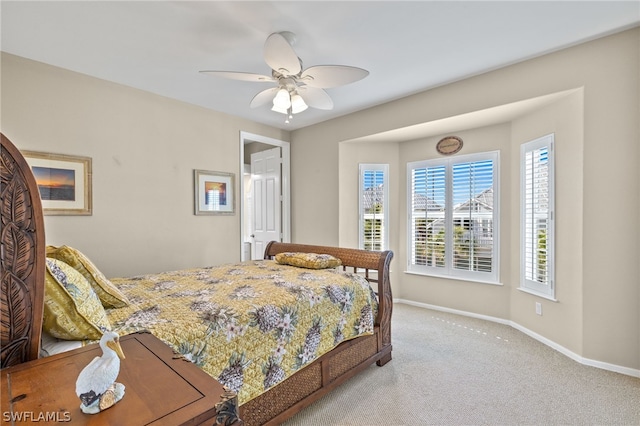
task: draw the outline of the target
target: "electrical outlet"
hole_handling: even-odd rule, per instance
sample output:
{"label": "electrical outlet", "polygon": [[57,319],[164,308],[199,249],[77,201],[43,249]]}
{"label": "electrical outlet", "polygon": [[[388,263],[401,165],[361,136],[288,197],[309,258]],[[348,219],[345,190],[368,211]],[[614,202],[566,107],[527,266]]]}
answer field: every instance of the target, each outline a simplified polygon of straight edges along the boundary
{"label": "electrical outlet", "polygon": [[538,315],[542,315],[542,306],[540,302],[536,302],[535,307],[537,316]]}

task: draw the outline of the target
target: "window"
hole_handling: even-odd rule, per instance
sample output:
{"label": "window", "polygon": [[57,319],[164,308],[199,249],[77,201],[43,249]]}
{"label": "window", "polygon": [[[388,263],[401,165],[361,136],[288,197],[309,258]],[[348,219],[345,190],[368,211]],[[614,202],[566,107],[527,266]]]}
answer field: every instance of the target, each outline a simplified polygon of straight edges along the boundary
{"label": "window", "polygon": [[359,246],[361,249],[381,251],[388,248],[388,164],[360,164],[359,171],[359,198],[360,202],[359,211]]}
{"label": "window", "polygon": [[553,151],[554,135],[552,134],[521,145],[521,252],[520,285],[521,289],[549,298],[555,298],[554,277],[554,168],[554,160]]}
{"label": "window", "polygon": [[408,271],[447,276],[480,281],[499,282],[498,269],[498,212],[499,200],[497,186],[498,178],[498,151],[448,158],[408,163],[408,173],[409,251]]}

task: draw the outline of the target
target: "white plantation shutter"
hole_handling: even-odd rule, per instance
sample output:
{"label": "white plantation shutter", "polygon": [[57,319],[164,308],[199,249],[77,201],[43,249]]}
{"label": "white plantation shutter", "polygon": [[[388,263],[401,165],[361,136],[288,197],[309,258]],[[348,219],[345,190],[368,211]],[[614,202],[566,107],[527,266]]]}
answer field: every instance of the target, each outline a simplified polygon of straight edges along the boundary
{"label": "white plantation shutter", "polygon": [[360,202],[359,209],[359,246],[361,249],[381,251],[388,249],[388,227],[387,223],[388,213],[388,164],[360,164],[359,197]]}
{"label": "white plantation shutter", "polygon": [[554,202],[554,158],[553,151],[554,135],[552,134],[521,145],[521,277],[520,284],[522,289],[550,298],[555,298],[555,291],[553,277],[554,255],[554,220],[553,216]]}
{"label": "white plantation shutter", "polygon": [[408,163],[409,250],[410,256],[408,267],[410,271],[439,275],[455,276],[468,279],[492,282],[498,282],[498,241],[496,237],[498,212],[497,178],[498,152],[485,153]]}
{"label": "white plantation shutter", "polygon": [[414,266],[425,266],[439,268],[445,267],[445,235],[446,231],[445,214],[445,196],[446,192],[445,179],[446,169],[444,165],[435,165],[431,167],[418,166],[410,170],[411,175],[410,182],[410,197],[411,255],[410,263]]}
{"label": "white plantation shutter", "polygon": [[458,163],[453,165],[453,201],[454,249],[453,267],[462,270],[491,272],[493,255],[493,160]]}

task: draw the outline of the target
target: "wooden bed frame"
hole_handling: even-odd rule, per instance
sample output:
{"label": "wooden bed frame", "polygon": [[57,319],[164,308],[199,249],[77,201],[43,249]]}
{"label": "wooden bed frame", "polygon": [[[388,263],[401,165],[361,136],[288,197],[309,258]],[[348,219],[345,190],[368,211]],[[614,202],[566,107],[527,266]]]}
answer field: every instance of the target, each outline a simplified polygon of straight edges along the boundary
{"label": "wooden bed frame", "polygon": [[[45,236],[42,206],[36,182],[29,166],[20,151],[1,133],[1,159],[0,209],[1,217],[1,342],[1,368],[36,359],[39,355],[44,298],[45,252]],[[393,255],[391,251],[377,252],[353,249],[288,243],[270,242],[265,250],[265,259],[272,258],[279,252],[308,252],[329,254],[341,259],[345,270],[361,273],[371,282],[377,285],[379,304],[373,335],[363,336],[345,342],[266,392],[239,407],[240,418],[247,425],[278,424],[295,414],[373,363],[382,366],[391,360],[391,318],[393,306],[389,274],[389,268]],[[219,419],[221,425],[231,419]]]}

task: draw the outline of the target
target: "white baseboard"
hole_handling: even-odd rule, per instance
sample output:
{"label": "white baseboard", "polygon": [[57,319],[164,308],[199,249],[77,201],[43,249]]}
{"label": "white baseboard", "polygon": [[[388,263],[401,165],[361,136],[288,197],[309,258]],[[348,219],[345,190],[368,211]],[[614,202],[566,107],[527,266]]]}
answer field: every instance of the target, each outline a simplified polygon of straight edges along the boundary
{"label": "white baseboard", "polygon": [[559,352],[577,362],[584,365],[598,368],[630,376],[640,378],[640,370],[630,368],[591,359],[585,358],[577,354],[539,334],[532,331],[512,321],[503,319],[449,308],[402,299],[394,299],[394,303],[400,303],[418,307],[480,319],[511,326],[512,327]]}

